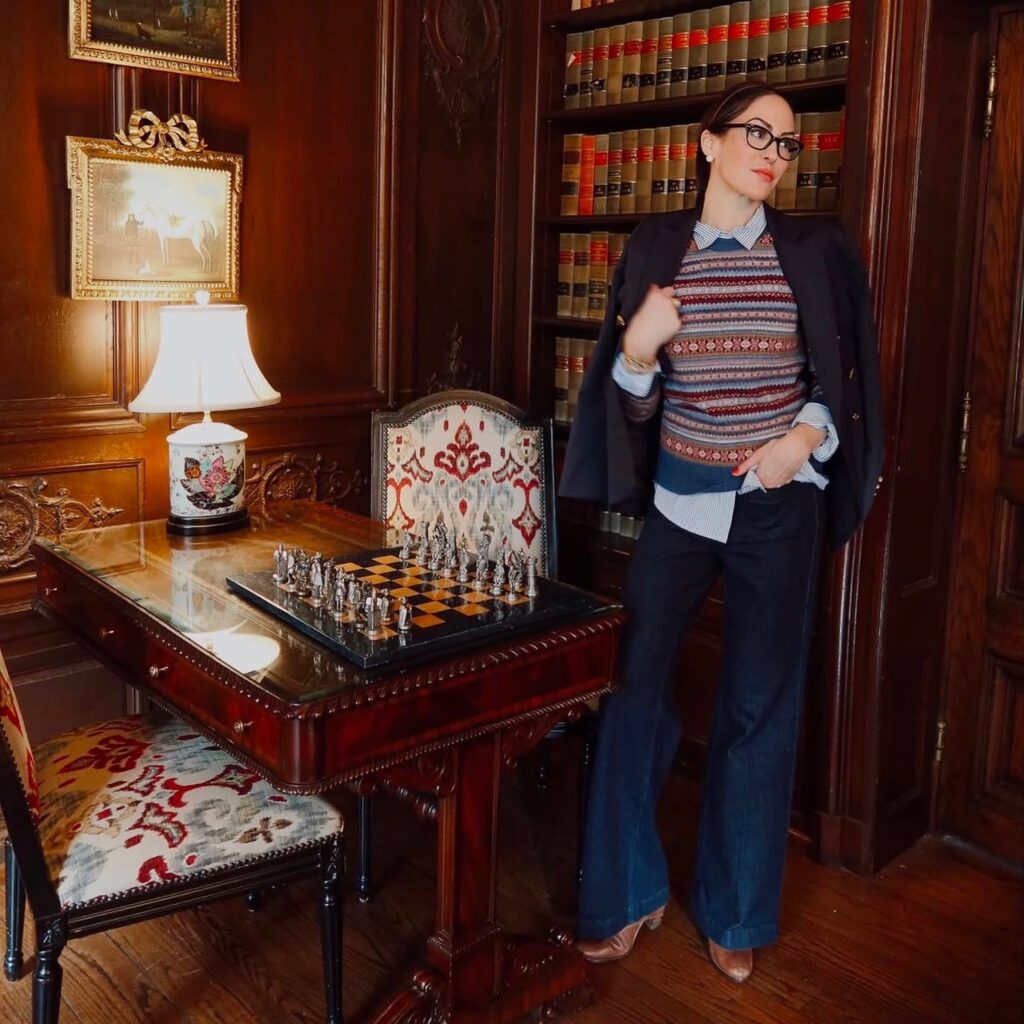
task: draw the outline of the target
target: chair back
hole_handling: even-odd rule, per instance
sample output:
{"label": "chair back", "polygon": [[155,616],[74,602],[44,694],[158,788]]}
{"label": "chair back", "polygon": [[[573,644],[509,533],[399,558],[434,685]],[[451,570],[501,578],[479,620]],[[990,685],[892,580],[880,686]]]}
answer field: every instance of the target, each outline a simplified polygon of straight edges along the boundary
{"label": "chair back", "polygon": [[33,755],[24,721],[11,678],[0,651],[0,736],[2,740],[0,747],[0,756],[9,759],[20,786],[21,795],[34,822],[38,824],[40,811],[38,786]]}
{"label": "chair back", "polygon": [[481,534],[490,538],[489,557],[495,559],[504,538],[509,548],[537,557],[538,572],[551,578],[557,575],[552,429],[550,420],[532,419],[512,404],[480,391],[456,390],[429,395],[393,412],[373,413],[371,515],[387,524],[390,544],[399,544],[406,529],[419,538],[426,523],[433,529],[440,516],[448,531],[466,538],[470,552],[477,552]]}

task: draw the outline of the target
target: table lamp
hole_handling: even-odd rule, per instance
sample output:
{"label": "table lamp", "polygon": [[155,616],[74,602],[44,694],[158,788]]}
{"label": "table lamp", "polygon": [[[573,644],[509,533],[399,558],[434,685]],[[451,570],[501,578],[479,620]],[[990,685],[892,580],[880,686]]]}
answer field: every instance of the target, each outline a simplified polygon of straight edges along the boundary
{"label": "table lamp", "polygon": [[280,402],[281,395],[271,387],[257,365],[248,340],[245,305],[208,304],[209,293],[198,292],[196,304],[160,307],[160,345],[153,371],[139,395],[129,405],[129,410],[146,413],[203,412],[203,421],[186,426],[169,435],[170,514],[167,520],[167,532],[186,535],[207,535],[246,526],[249,520],[244,498],[246,433],[211,419],[211,412],[257,407]]}

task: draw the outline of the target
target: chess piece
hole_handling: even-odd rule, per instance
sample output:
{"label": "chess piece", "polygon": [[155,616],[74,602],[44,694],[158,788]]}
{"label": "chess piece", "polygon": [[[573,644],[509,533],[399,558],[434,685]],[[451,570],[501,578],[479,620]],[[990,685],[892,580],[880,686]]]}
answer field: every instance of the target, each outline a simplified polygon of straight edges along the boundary
{"label": "chess piece", "polygon": [[399,557],[404,561],[408,561],[411,553],[412,535],[407,529],[403,533],[403,537],[402,544],[399,551]]}
{"label": "chess piece", "polygon": [[354,610],[359,607],[361,600],[361,589],[359,584],[353,574],[348,577],[347,590],[347,602]]}
{"label": "chess piece", "polygon": [[430,527],[428,522],[424,522],[423,535],[417,553],[416,564],[420,566],[426,566],[431,556],[430,541]]}
{"label": "chess piece", "polygon": [[411,632],[411,607],[408,602],[406,597],[402,597],[398,606],[397,621],[397,628],[400,634]]}
{"label": "chess piece", "polygon": [[435,525],[434,532],[435,541],[434,548],[439,554],[441,560],[447,560],[449,539],[447,529],[444,523],[443,514],[439,512]]}
{"label": "chess piece", "polygon": [[330,609],[333,618],[338,621],[342,619],[345,613],[345,579],[344,574],[340,573],[336,576]]}
{"label": "chess piece", "polygon": [[522,571],[517,563],[513,562],[508,574],[508,593],[510,597],[514,597],[518,594],[522,578]]}
{"label": "chess piece", "polygon": [[380,610],[376,594],[373,590],[366,596],[363,607],[365,623],[364,621],[364,628],[368,635],[372,635],[380,632]]}
{"label": "chess piece", "polygon": [[458,562],[459,553],[453,535],[452,542],[448,547],[444,568],[444,575],[451,576],[455,570]]}
{"label": "chess piece", "polygon": [[535,556],[530,556],[527,560],[527,579],[526,596],[532,599],[538,595],[537,576],[536,570],[537,566],[537,560]]}
{"label": "chess piece", "polygon": [[390,624],[393,620],[393,614],[392,609],[393,599],[387,594],[382,594],[378,599],[378,603],[380,614],[382,624]]}
{"label": "chess piece", "polygon": [[459,569],[457,579],[459,583],[464,584],[468,582],[469,578],[469,570],[470,556],[467,542],[464,536],[461,539],[458,550],[458,567]]}
{"label": "chess piece", "polygon": [[499,557],[495,562],[492,578],[492,585],[490,589],[490,594],[497,597],[502,595],[506,576],[504,561]]}
{"label": "chess piece", "polygon": [[273,555],[275,567],[273,574],[273,580],[277,583],[284,583],[287,579],[287,553],[282,543],[279,543]]}

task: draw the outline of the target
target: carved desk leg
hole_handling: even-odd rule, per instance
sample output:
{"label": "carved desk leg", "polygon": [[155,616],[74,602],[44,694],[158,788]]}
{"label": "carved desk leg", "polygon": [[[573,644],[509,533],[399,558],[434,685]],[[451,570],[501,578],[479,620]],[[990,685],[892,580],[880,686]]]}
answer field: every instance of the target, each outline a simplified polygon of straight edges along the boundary
{"label": "carved desk leg", "polygon": [[543,1015],[586,998],[586,966],[567,933],[554,934],[548,942],[506,937],[495,922],[498,793],[502,767],[510,761],[500,733],[469,742],[453,751],[448,784],[438,797],[438,866],[436,928],[427,945],[427,959],[431,970],[418,973],[409,989],[396,996],[375,1020],[377,1024],[499,1024],[516,1021],[534,1009]]}

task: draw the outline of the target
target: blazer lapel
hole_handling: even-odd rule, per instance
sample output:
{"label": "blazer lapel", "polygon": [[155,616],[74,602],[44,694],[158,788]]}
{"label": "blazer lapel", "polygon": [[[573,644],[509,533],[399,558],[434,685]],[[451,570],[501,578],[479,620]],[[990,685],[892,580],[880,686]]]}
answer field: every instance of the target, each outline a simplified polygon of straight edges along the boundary
{"label": "blazer lapel", "polygon": [[782,217],[769,205],[765,204],[766,218],[783,272],[793,292],[798,308],[804,336],[820,386],[831,411],[836,417],[839,413],[841,392],[841,366],[833,299],[820,242],[814,234],[803,234],[793,220]]}
{"label": "blazer lapel", "polygon": [[654,283],[660,287],[671,285],[675,280],[680,266],[691,241],[698,214],[698,210],[687,210],[665,217],[651,243],[640,271],[630,283],[632,288],[627,301],[623,303],[624,318],[628,321],[642,302],[649,286]]}

